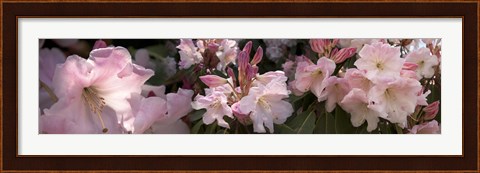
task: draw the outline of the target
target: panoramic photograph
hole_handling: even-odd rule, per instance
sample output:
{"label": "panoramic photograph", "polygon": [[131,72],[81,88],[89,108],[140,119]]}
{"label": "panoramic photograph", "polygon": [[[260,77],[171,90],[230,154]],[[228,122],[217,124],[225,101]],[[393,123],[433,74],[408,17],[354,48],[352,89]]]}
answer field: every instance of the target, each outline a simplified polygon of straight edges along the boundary
{"label": "panoramic photograph", "polygon": [[330,134],[441,134],[441,54],[442,38],[347,38],[275,39],[203,38],[161,39],[52,39],[39,39],[39,134]]}

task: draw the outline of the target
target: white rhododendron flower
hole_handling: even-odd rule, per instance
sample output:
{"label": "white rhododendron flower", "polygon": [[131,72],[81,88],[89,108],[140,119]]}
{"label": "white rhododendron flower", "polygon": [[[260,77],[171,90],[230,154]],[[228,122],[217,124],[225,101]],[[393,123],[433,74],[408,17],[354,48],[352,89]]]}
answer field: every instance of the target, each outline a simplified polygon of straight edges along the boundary
{"label": "white rhododendron flower", "polygon": [[176,47],[181,50],[179,51],[180,57],[179,68],[182,69],[186,69],[190,68],[193,64],[197,64],[203,61],[203,58],[201,54],[198,50],[199,48],[196,47],[191,39],[181,39],[181,43]]}
{"label": "white rhododendron flower", "polygon": [[277,124],[281,124],[285,122],[288,117],[293,113],[293,108],[291,104],[283,99],[288,98],[289,91],[287,89],[286,83],[286,78],[278,77],[278,78],[271,80],[271,82],[266,85],[259,84],[257,87],[252,87],[249,92],[249,94],[241,99],[239,104],[239,108],[242,113],[246,114],[250,113],[250,117],[252,120],[254,125],[253,127],[255,132],[260,133],[266,133],[265,125],[272,134],[274,131],[273,123]]}
{"label": "white rhododendron flower", "polygon": [[125,116],[130,113],[131,107],[128,100],[132,94],[136,93],[140,94],[142,85],[153,75],[153,71],[149,70],[137,65],[133,64],[129,52],[124,47],[111,47],[93,50],[90,54],[90,59],[84,59],[75,55],[69,56],[64,64],[57,66],[53,79],[54,94],[60,99],[49,109],[45,109],[45,114],[40,117],[41,131],[48,133],[119,133],[121,124]]}
{"label": "white rhododendron flower", "polygon": [[340,78],[333,76],[328,79],[327,80],[327,85],[324,93],[322,93],[326,95],[321,97],[326,97],[326,108],[327,112],[332,112],[338,103],[340,104],[345,95],[350,91],[350,87],[346,80],[344,78]]}
{"label": "white rhododendron flower", "polygon": [[371,88],[374,85],[372,81],[366,77],[366,73],[365,70],[360,70],[353,68],[349,68],[351,69],[347,69],[346,73],[344,78],[345,78],[351,88],[358,88],[363,90],[363,91],[368,93],[368,92]]}
{"label": "white rhododendron flower", "polygon": [[233,119],[232,110],[227,103],[227,98],[223,92],[217,91],[213,89],[208,89],[208,87],[205,91],[207,96],[197,95],[192,103],[192,107],[197,110],[206,109],[206,111],[203,117],[203,122],[208,125],[213,123],[216,119],[219,126],[227,128],[230,128],[229,124],[222,117],[227,116]]}
{"label": "white rhododendron flower", "polygon": [[224,71],[227,65],[231,63],[235,64],[235,62],[237,54],[238,49],[236,41],[227,39],[224,39],[220,44],[216,53],[217,56],[220,61],[217,66],[217,69],[223,71]]}
{"label": "white rhododendron flower", "polygon": [[370,132],[376,129],[379,121],[379,117],[386,118],[387,114],[384,112],[379,112],[369,106],[370,104],[368,100],[366,92],[362,90],[357,88],[353,88],[344,98],[341,103],[343,109],[351,114],[351,122],[354,127],[358,127],[362,125],[366,120],[368,124],[367,129]]}
{"label": "white rhododendron flower", "polygon": [[361,58],[357,60],[354,64],[359,70],[365,70],[367,78],[372,80],[374,78],[385,77],[398,76],[400,71],[402,68],[405,60],[400,57],[400,48],[396,47],[392,47],[388,44],[378,42],[370,45],[365,45],[359,53]]}
{"label": "white rhododendron flower", "polygon": [[322,93],[327,85],[327,80],[335,69],[335,63],[331,60],[327,58],[323,57],[317,61],[317,65],[307,61],[299,63],[296,70],[295,79],[296,83],[295,84],[295,88],[303,92],[310,90],[313,94],[317,96],[319,102],[326,99],[325,94]]}
{"label": "white rhododendron flower", "polygon": [[[134,134],[180,134],[184,133],[237,134],[268,133],[308,134],[315,133],[369,134],[440,133],[441,107],[441,75],[442,39],[434,38],[370,38],[350,39],[328,38],[277,39],[193,38],[189,39],[118,40],[114,39],[39,39],[39,46],[39,127],[38,132],[42,134],[90,134],[103,133]],[[129,48],[117,47],[113,45],[121,45]]]}
{"label": "white rhododendron flower", "polygon": [[410,53],[406,56],[406,62],[411,62],[417,64],[417,69],[415,70],[418,78],[422,78],[422,77],[426,78],[430,78],[434,75],[435,69],[433,68],[439,64],[439,62],[437,56],[433,55],[431,55],[430,50],[426,48],[421,48],[417,50]]}
{"label": "white rhododendron flower", "polygon": [[417,104],[417,93],[421,91],[422,87],[418,81],[413,79],[407,78],[397,78],[395,79],[391,79],[381,80],[372,88],[368,94],[369,97],[370,107],[375,110],[382,113],[386,113],[389,115],[385,118],[394,123],[398,123],[402,127],[406,126],[407,116],[413,113]]}

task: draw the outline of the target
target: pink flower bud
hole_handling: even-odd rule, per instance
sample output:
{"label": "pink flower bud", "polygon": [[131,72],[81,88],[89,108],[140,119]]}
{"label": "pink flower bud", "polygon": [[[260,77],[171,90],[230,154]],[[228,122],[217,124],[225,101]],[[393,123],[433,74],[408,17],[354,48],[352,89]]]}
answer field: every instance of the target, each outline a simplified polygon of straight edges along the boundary
{"label": "pink flower bud", "polygon": [[253,44],[252,41],[250,41],[246,43],[242,51],[247,52],[245,53],[249,56],[251,51],[252,45]]}
{"label": "pink flower bud", "polygon": [[319,54],[323,54],[325,52],[325,48],[327,44],[328,40],[326,39],[311,39],[309,42],[311,47],[313,51]]}
{"label": "pink flower bud", "polygon": [[[331,59],[337,64],[344,62],[347,59],[353,56],[356,52],[356,48],[352,47],[350,48],[344,48],[337,52],[332,52]],[[337,50],[336,48],[335,50]]]}
{"label": "pink flower bud", "polygon": [[258,64],[262,59],[263,55],[263,50],[261,46],[260,45],[257,49],[257,50],[252,60],[251,59],[251,64],[254,65]]}
{"label": "pink flower bud", "polygon": [[238,61],[239,71],[240,73],[244,73],[246,70],[248,64],[249,59],[248,55],[245,51],[241,51],[238,55]]}
{"label": "pink flower bud", "polygon": [[[334,57],[335,59],[335,56],[337,53],[339,49],[334,49],[327,55],[324,56],[328,57],[333,60]],[[318,56],[320,57],[323,55],[319,54]]]}
{"label": "pink flower bud", "polygon": [[233,83],[233,85],[236,85],[236,78],[232,68],[228,67],[227,68],[227,72],[228,76],[232,79]]}
{"label": "pink flower bud", "polygon": [[232,68],[228,67],[227,68],[227,72],[228,76],[234,79],[235,77],[235,75]]}
{"label": "pink flower bud", "polygon": [[97,40],[94,45],[93,48],[94,49],[102,48],[106,48],[107,46],[107,44],[102,40]]}
{"label": "pink flower bud", "polygon": [[440,102],[438,101],[436,101],[430,104],[422,110],[426,113],[425,114],[424,119],[426,120],[430,120],[435,118],[439,110],[439,106]]}
{"label": "pink flower bud", "polygon": [[333,39],[330,45],[328,46],[332,47],[336,46],[339,41],[339,39]]}
{"label": "pink flower bud", "polygon": [[212,52],[217,52],[219,48],[220,45],[216,43],[212,42],[213,43],[208,43],[208,50]]}
{"label": "pink flower bud", "polygon": [[417,69],[418,65],[414,63],[410,62],[404,62],[402,69],[405,70],[410,70],[415,71]]}
{"label": "pink flower bud", "polygon": [[254,66],[252,66],[249,64],[248,64],[246,72],[247,76],[246,74],[246,80],[248,80],[248,81],[254,78],[256,75],[258,71],[258,67]]}
{"label": "pink flower bud", "polygon": [[199,77],[201,81],[211,88],[220,86],[227,83],[228,82],[227,79],[221,77],[216,75],[204,75]]}
{"label": "pink flower bud", "polygon": [[413,126],[412,129],[409,129],[409,133],[414,134],[439,134],[441,130],[439,125],[437,121],[433,120],[434,121],[427,122],[417,125]]}
{"label": "pink flower bud", "polygon": [[251,120],[248,115],[248,113],[246,113],[242,112],[240,108],[239,107],[239,102],[235,102],[237,103],[234,103],[231,107],[233,114],[239,121],[241,123],[245,125],[247,125],[251,124]]}

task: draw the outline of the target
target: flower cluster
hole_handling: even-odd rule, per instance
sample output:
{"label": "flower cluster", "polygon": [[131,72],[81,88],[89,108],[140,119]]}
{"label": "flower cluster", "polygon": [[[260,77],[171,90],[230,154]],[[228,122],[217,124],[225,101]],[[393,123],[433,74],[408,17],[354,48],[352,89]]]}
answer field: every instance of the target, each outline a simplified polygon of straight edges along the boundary
{"label": "flower cluster", "polygon": [[413,134],[428,133],[440,133],[441,113],[440,105],[441,73],[441,39],[265,39],[261,40],[203,39],[159,40],[125,42],[114,40],[83,40],[41,39],[39,43],[39,132],[48,134],[69,133],[121,133],[125,134],[154,133],[343,133],[409,133]]}
{"label": "flower cluster", "polygon": [[194,109],[208,109],[203,116],[203,123],[210,124],[216,120],[219,126],[226,128],[230,128],[230,124],[222,118],[225,116],[232,118],[236,117],[244,126],[253,123],[254,132],[262,133],[266,132],[265,125],[270,133],[274,132],[273,123],[280,124],[284,123],[293,111],[291,104],[284,100],[289,94],[286,84],[287,78],[282,71],[268,72],[262,75],[258,74],[258,68],[257,64],[261,61],[263,54],[263,49],[259,46],[251,62],[249,56],[252,46],[252,42],[248,42],[244,48],[238,55],[238,78],[230,67],[227,71],[230,78],[226,79],[216,75],[207,75],[199,77],[209,88],[205,89],[205,96],[197,95],[192,105]]}

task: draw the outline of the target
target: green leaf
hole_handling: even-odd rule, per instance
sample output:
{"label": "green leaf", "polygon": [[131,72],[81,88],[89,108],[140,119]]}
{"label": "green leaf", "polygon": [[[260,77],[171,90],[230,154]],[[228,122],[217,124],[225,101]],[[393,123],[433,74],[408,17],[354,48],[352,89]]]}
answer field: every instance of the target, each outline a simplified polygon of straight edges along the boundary
{"label": "green leaf", "polygon": [[201,130],[203,125],[203,121],[198,121],[191,129],[191,133],[193,134],[197,134],[202,133],[203,130]]}
{"label": "green leaf", "polygon": [[205,134],[213,134],[217,131],[215,131],[217,127],[217,125],[216,120],[215,122],[209,125],[207,125],[207,127],[205,131]]}
{"label": "green leaf", "polygon": [[358,134],[369,134],[369,132],[367,130],[367,123],[363,123],[361,126],[356,128],[355,133]]}
{"label": "green leaf", "polygon": [[228,76],[222,72],[218,70],[213,70],[212,74],[219,76],[223,78],[228,78]]}
{"label": "green leaf", "polygon": [[206,109],[202,109],[200,110],[196,110],[192,112],[188,115],[188,117],[190,121],[191,122],[196,121],[202,118],[206,111]]}
{"label": "green leaf", "polygon": [[337,134],[351,134],[355,133],[355,127],[351,124],[350,115],[346,112],[339,106],[337,105],[335,109],[335,129]]}
{"label": "green leaf", "polygon": [[224,128],[219,128],[221,129],[217,130],[216,134],[229,134],[229,133],[228,129]]}
{"label": "green leaf", "polygon": [[[316,122],[316,127],[314,132],[316,133],[325,134],[334,134],[336,133],[335,126],[335,120],[332,114],[329,113],[325,111],[320,112],[320,113],[319,117]],[[319,114],[318,111],[317,114]]]}
{"label": "green leaf", "polygon": [[347,59],[345,64],[344,67],[348,69],[351,68],[356,68],[356,66],[354,64],[357,59],[356,56],[358,54],[354,54],[353,56]]}
{"label": "green leaf", "polygon": [[395,127],[397,134],[403,134],[403,129],[402,128],[397,125],[399,124],[395,124]]}
{"label": "green leaf", "polygon": [[306,111],[308,107],[307,105],[316,104],[317,102],[317,97],[312,93],[311,92],[307,93],[304,97],[303,102],[302,106],[303,104],[303,111]]}
{"label": "green leaf", "polygon": [[274,124],[274,133],[277,134],[295,134],[295,130],[285,124]]}
{"label": "green leaf", "polygon": [[289,98],[290,103],[294,103],[304,98],[307,94],[304,94],[300,96],[297,96],[293,94],[291,94],[290,93]]}
{"label": "green leaf", "polygon": [[392,124],[387,124],[387,122],[385,121],[380,121],[378,124],[379,129],[380,127],[380,132],[383,134],[392,134],[391,125]]}
{"label": "green leaf", "polygon": [[300,134],[312,134],[315,128],[315,115],[313,111],[305,111],[295,117],[290,123],[289,126],[290,127],[294,130],[295,133]]}

